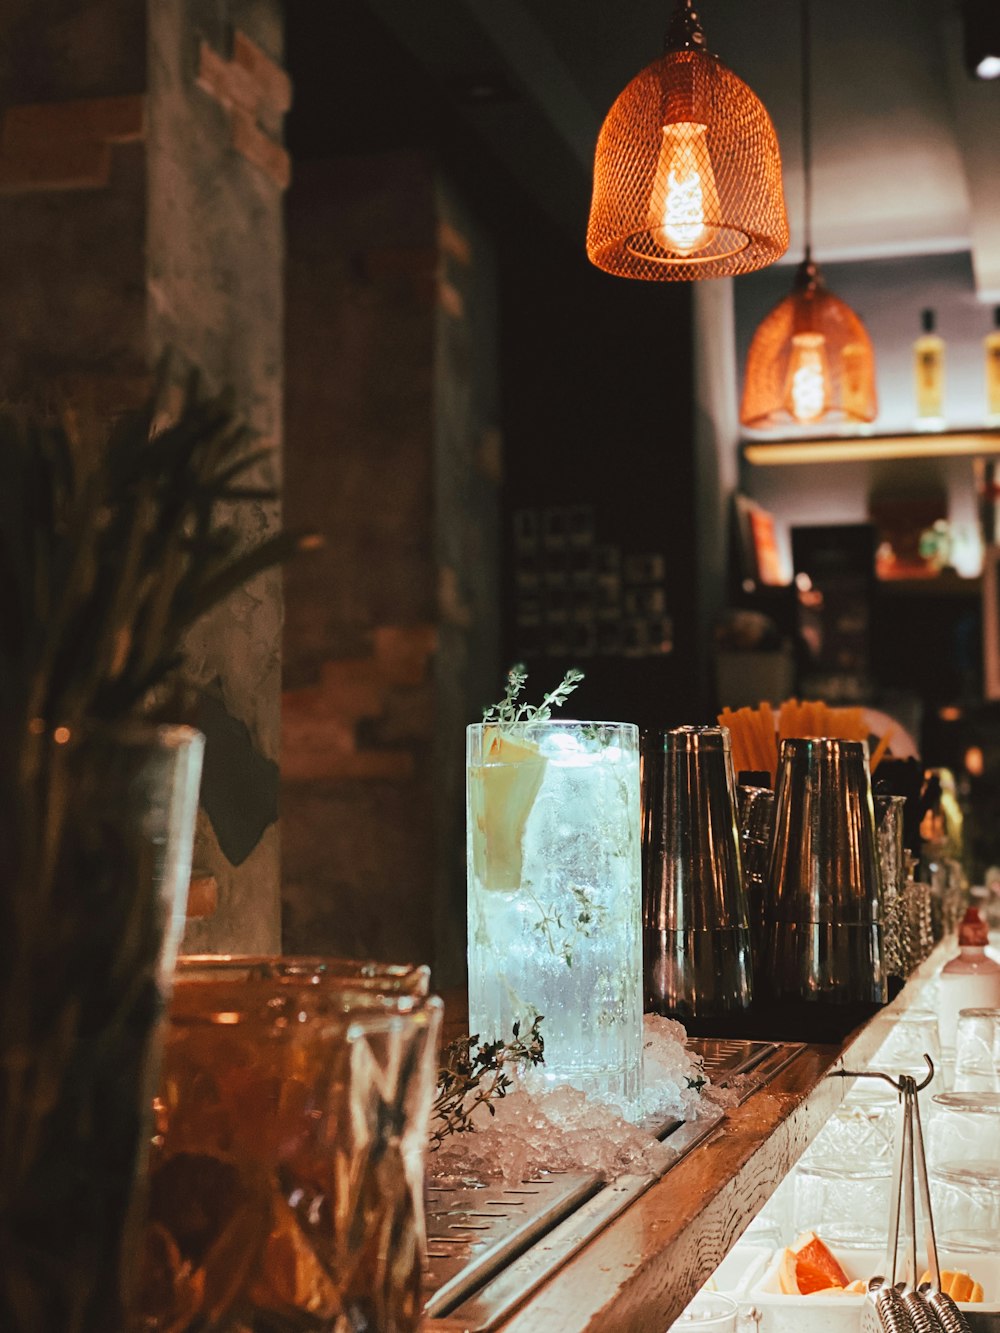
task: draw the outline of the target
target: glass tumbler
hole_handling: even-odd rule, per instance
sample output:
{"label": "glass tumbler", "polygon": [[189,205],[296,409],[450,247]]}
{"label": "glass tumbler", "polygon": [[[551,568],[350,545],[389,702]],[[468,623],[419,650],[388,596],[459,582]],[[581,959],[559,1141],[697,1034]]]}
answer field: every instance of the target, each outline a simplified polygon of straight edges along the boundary
{"label": "glass tumbler", "polygon": [[201,978],[211,980],[227,974],[234,979],[269,978],[282,983],[311,985],[376,995],[403,995],[426,996],[429,992],[430,968],[423,964],[400,964],[332,957],[208,954],[204,955],[183,955],[177,959],[176,977],[181,980]]}
{"label": "glass tumbler", "polygon": [[793,1228],[796,1234],[813,1231],[822,1236],[825,1242],[838,1248],[855,1249],[882,1249],[886,1243],[892,1190],[892,1163],[888,1158],[880,1163],[873,1158],[831,1164],[802,1160],[795,1169],[792,1206]]}
{"label": "glass tumbler", "polygon": [[879,865],[882,883],[883,932],[886,969],[889,975],[905,979],[907,973],[907,959],[904,944],[905,931],[903,897],[906,878],[904,855],[904,815],[906,798],[898,795],[876,795],[874,799],[877,834]]}
{"label": "glass tumbler", "polygon": [[267,967],[235,970],[230,960],[214,973],[203,959],[199,975],[180,975],[175,985],[156,1115],[140,1292],[130,1329],[145,1333],[218,1331],[222,1333],[413,1333],[420,1321],[423,1250],[423,1165],[435,1080],[441,1001],[409,994],[388,995],[316,984],[311,966],[299,980],[275,974]]}
{"label": "glass tumbler", "polygon": [[902,930],[901,935],[904,964],[907,975],[930,954],[935,944],[932,917],[932,893],[931,886],[914,878],[913,861],[910,857],[911,865],[903,888],[901,914]]}
{"label": "glass tumbler", "polygon": [[514,725],[510,732],[485,722],[467,728],[468,959],[470,1031],[487,1040],[509,1040],[515,1022],[526,1032],[537,1015],[544,1016],[545,1078],[553,1084],[566,1083],[618,1102],[626,1111],[635,1105],[641,1089],[642,970],[640,936],[641,885],[639,736],[635,725],[610,722],[549,721]]}
{"label": "glass tumbler", "polygon": [[936,1173],[957,1179],[992,1179],[1000,1188],[1000,1093],[962,1093],[939,1094],[933,1098],[936,1110],[927,1127],[927,1152],[929,1165]]}
{"label": "glass tumbler", "polygon": [[886,1095],[874,1087],[871,1093],[854,1094],[834,1112],[801,1159],[803,1164],[836,1173],[847,1167],[869,1172],[873,1176],[883,1176],[891,1169],[898,1116],[898,1099],[885,1084]]}
{"label": "glass tumbler", "polygon": [[930,1088],[933,1093],[944,1092],[943,1060],[939,1033],[938,1014],[933,1010],[913,1007],[897,1015],[875,1017],[873,1021],[874,1030],[885,1034],[871,1062],[871,1068],[896,1076],[907,1074],[913,1076],[918,1083],[926,1077],[928,1070],[924,1055],[929,1056],[934,1066],[934,1075]]}
{"label": "glass tumbler", "polygon": [[4,1254],[0,1301],[0,1327],[7,1333],[53,1330],[98,1333],[121,1329],[135,1264],[136,1214],[145,1167],[167,996],[185,916],[204,738],[189,727],[94,723],[79,728],[34,726],[0,764],[0,945],[5,960],[0,968],[0,1192]]}
{"label": "glass tumbler", "polygon": [[955,1092],[1000,1092],[1000,1008],[967,1008],[959,1012],[956,1030],[954,1088]]}
{"label": "glass tumbler", "polygon": [[927,1124],[926,1141],[932,1199],[939,1245],[944,1249],[995,1250],[1000,1229],[1000,1093],[946,1093],[933,1098],[935,1113]]}
{"label": "glass tumbler", "polygon": [[732,1298],[721,1293],[703,1291],[698,1293],[670,1327],[669,1333],[736,1333],[739,1306]]}

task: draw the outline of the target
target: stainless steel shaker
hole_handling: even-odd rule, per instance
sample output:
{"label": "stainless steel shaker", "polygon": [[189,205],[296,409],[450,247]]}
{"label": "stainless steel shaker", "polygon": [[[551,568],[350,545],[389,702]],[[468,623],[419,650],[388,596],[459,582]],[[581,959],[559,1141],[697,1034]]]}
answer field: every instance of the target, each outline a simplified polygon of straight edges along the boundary
{"label": "stainless steel shaker", "polygon": [[773,832],[774,792],[769,787],[749,786],[741,783],[737,789],[737,809],[743,871],[743,881],[746,894],[752,946],[755,959],[759,958],[759,952],[762,942],[765,903],[768,895],[768,880]]}
{"label": "stainless steel shaker", "polygon": [[881,900],[875,822],[866,742],[824,738],[792,738],[781,743],[775,795],[775,824],[770,870],[770,896],[765,908],[764,975],[771,1000],[845,1006],[883,1004],[887,997],[881,917]]}
{"label": "stainless steel shaker", "polygon": [[752,971],[747,910],[736,816],[735,783],[728,730],[716,727],[683,727],[647,733],[644,760],[644,858],[643,922],[645,1001],[647,1010],[677,1018],[693,1029],[747,1008],[752,996]]}

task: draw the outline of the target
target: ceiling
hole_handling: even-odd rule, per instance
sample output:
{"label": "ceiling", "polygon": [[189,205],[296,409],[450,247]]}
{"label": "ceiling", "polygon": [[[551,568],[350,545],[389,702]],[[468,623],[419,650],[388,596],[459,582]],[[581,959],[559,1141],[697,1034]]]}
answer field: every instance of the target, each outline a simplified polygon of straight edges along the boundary
{"label": "ceiling", "polygon": [[[822,261],[970,250],[979,298],[1000,303],[1000,80],[976,83],[963,72],[958,0],[812,0],[814,250]],[[360,6],[378,26],[378,43],[369,29],[355,42],[343,23],[349,6],[289,2],[290,38],[329,55],[330,48],[311,24],[316,10],[340,12],[328,36],[349,62],[343,77],[377,91],[383,105],[392,108],[395,99],[385,93],[383,57],[410,62],[409,78],[434,91],[434,113],[416,95],[385,114],[427,128],[451,116],[471,147],[526,192],[573,243],[583,246],[594,146],[604,113],[628,80],[660,53],[672,0],[420,0],[365,0]],[[709,45],[759,95],[773,118],[781,146],[792,240],[786,263],[801,258],[802,183],[800,117],[799,0],[704,0],[698,7]]]}

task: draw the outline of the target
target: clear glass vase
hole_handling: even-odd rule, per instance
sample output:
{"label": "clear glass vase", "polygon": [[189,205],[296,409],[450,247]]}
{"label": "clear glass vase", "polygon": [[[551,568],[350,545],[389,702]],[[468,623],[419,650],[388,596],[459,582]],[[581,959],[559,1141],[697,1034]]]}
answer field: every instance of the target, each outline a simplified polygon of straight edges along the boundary
{"label": "clear glass vase", "polygon": [[0,910],[0,1327],[10,1333],[105,1333],[123,1327],[126,1290],[136,1270],[134,1217],[150,1128],[162,1017],[184,917],[203,748],[202,734],[185,727],[53,728],[38,725],[12,747],[0,778],[0,860],[5,878]]}

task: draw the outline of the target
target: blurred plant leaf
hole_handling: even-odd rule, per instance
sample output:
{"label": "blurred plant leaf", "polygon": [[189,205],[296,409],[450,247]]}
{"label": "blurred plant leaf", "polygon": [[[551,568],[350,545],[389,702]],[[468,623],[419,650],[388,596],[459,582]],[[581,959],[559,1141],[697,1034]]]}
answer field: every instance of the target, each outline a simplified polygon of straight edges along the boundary
{"label": "blurred plant leaf", "polygon": [[257,443],[234,411],[231,396],[203,397],[196,377],[191,377],[179,408],[164,421],[162,386],[140,410],[120,419],[97,448],[69,417],[63,422],[38,421],[12,410],[0,411],[0,714],[12,728],[21,729],[35,716],[70,725],[84,718],[112,721],[144,709],[153,691],[161,691],[181,660],[183,635],[197,619],[249,580],[310,542],[287,532],[250,541],[239,520],[246,505],[277,499],[275,487],[258,475],[274,451]]}

